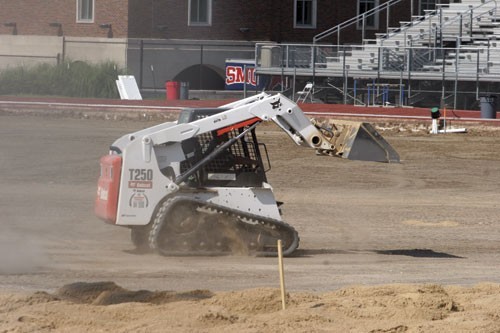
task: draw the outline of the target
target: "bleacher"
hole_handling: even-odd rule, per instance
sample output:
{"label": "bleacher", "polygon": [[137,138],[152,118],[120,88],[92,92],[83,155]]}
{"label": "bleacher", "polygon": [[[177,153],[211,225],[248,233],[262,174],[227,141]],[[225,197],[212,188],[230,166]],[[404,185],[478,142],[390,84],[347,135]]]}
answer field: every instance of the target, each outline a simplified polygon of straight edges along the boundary
{"label": "bleacher", "polygon": [[[275,74],[279,73],[299,75],[311,75],[333,77],[345,77],[384,78],[391,79],[410,76],[415,79],[434,80],[500,81],[500,13],[495,0],[462,0],[461,3],[437,4],[435,10],[426,10],[422,15],[414,16],[410,22],[401,22],[399,27],[388,28],[387,32],[376,34],[374,39],[364,39],[360,45],[339,45],[335,46],[316,43],[309,45],[292,45],[280,44],[276,46],[281,55],[275,56],[277,61],[268,61],[266,66],[259,66],[263,61],[259,62],[257,71],[263,74]],[[280,62],[279,59],[290,59],[290,49],[293,49],[293,64]],[[262,55],[258,48],[257,59]]]}
{"label": "bleacher", "polygon": [[464,0],[460,3],[452,3],[438,6],[437,10],[427,11],[421,16],[415,16],[411,22],[401,22],[400,27],[389,29],[387,33],[377,34],[375,39],[363,41],[361,48],[357,48],[348,53],[340,53],[335,57],[329,57],[327,67],[333,72],[338,72],[344,64],[348,66],[350,75],[354,75],[386,77],[394,77],[395,72],[411,70],[413,75],[428,79],[442,79],[444,72],[445,78],[452,79],[457,78],[468,80],[476,78],[478,74],[499,81],[500,77],[496,77],[500,72],[500,15],[497,11],[496,1]]}

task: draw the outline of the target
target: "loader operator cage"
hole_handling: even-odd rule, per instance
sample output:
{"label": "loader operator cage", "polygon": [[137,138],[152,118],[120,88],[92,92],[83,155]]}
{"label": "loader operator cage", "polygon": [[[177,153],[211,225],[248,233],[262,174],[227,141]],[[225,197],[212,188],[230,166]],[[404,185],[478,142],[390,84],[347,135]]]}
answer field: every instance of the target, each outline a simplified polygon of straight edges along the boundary
{"label": "loader operator cage", "polygon": [[[267,150],[264,144],[259,144],[256,136],[255,129],[252,129],[228,148],[216,156],[186,180],[186,184],[192,187],[207,187],[226,186],[230,187],[251,186],[262,186],[262,182],[267,182],[264,165],[262,159],[260,147],[264,150],[269,170],[270,166]],[[244,128],[239,128],[220,135],[215,131],[204,133],[192,138],[185,140],[181,143],[185,158],[181,163],[180,168],[181,174],[183,174],[195,166],[196,164],[223,144],[243,132]],[[178,123],[182,123],[191,122],[226,110],[222,109],[186,109],[181,112]]]}

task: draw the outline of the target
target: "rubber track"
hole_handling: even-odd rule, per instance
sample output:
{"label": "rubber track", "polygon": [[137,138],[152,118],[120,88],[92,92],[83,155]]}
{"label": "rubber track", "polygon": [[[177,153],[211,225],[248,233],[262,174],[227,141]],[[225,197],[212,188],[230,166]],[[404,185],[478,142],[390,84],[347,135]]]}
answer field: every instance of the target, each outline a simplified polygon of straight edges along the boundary
{"label": "rubber track", "polygon": [[[163,255],[182,255],[186,256],[205,255],[219,255],[225,253],[221,251],[169,251],[158,247],[158,238],[164,224],[171,209],[176,205],[184,201],[197,204],[199,208],[203,208],[219,214],[223,214],[237,218],[240,223],[248,224],[252,226],[258,224],[268,229],[277,230],[282,233],[292,234],[285,238],[294,238],[289,246],[283,250],[283,255],[287,256],[291,254],[298,248],[299,242],[298,234],[294,228],[288,224],[282,221],[236,210],[227,207],[214,204],[206,201],[194,199],[192,197],[180,196],[176,196],[163,202],[156,215],[153,221],[149,235],[149,244],[150,248],[159,252]],[[278,252],[259,251],[251,253],[257,256],[277,256]],[[241,218],[254,222],[253,223],[247,222]]]}

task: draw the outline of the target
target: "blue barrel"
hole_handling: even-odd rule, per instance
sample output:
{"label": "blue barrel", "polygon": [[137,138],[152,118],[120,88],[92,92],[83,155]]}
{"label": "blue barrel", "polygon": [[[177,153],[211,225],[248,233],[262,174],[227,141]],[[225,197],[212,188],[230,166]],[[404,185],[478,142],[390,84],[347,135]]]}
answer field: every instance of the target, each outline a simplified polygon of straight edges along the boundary
{"label": "blue barrel", "polygon": [[179,93],[181,101],[182,100],[188,100],[189,98],[189,82],[180,82],[180,93]]}
{"label": "blue barrel", "polygon": [[496,102],[497,96],[491,95],[487,95],[489,96],[480,96],[480,104],[481,118],[490,119],[496,119],[496,110],[497,106]]}

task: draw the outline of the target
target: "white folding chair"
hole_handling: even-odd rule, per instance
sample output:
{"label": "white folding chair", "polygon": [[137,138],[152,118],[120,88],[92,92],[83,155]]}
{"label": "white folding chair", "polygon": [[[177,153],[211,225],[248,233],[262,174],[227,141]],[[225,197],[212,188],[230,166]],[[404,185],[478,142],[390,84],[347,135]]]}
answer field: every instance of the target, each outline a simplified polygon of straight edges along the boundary
{"label": "white folding chair", "polygon": [[303,103],[305,102],[308,97],[309,97],[310,101],[313,102],[312,96],[312,92],[313,84],[308,82],[304,87],[302,91],[295,92],[298,96],[296,103],[302,102]]}

